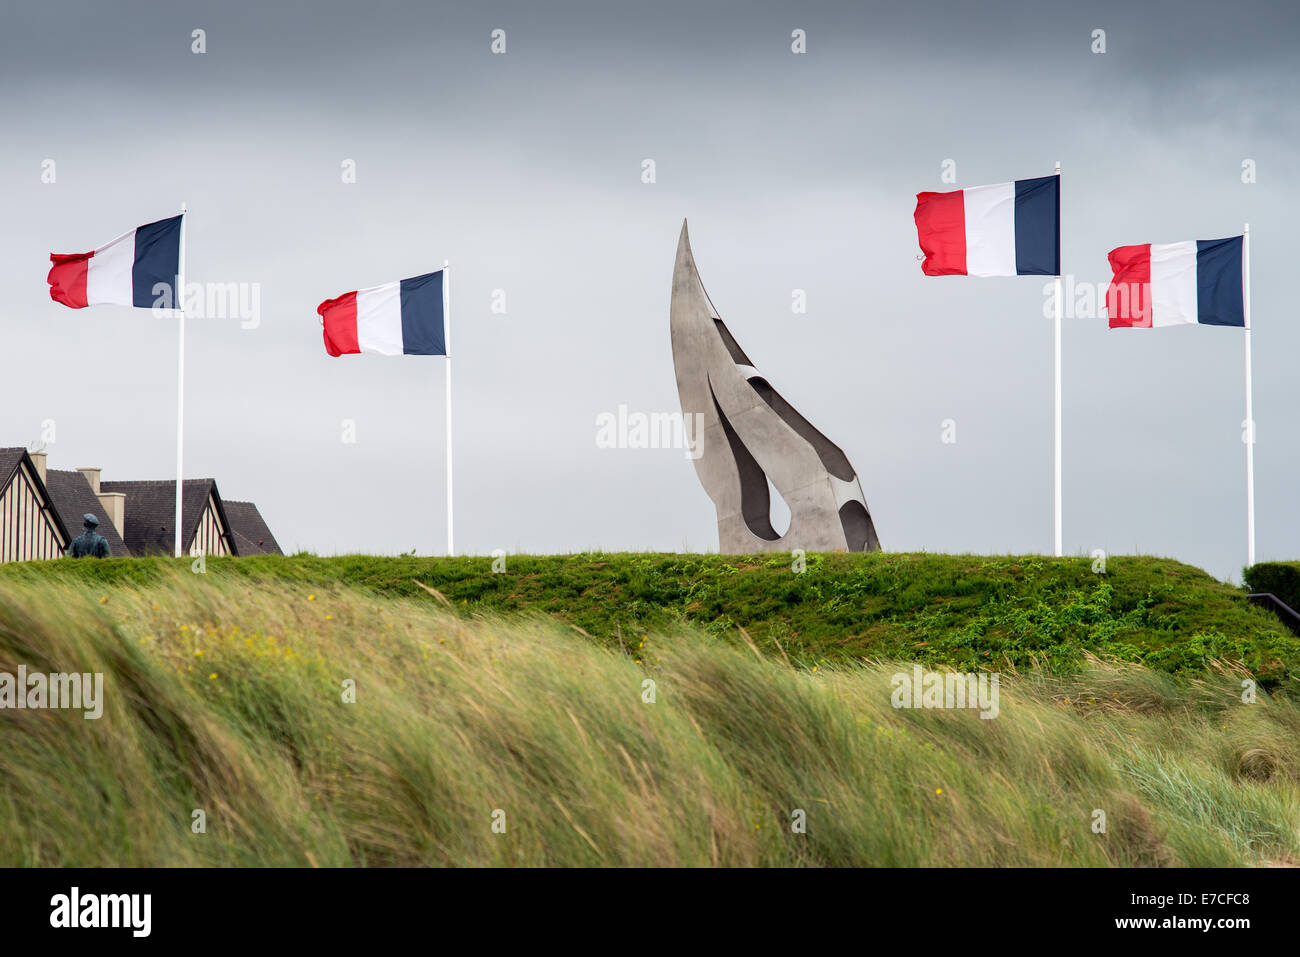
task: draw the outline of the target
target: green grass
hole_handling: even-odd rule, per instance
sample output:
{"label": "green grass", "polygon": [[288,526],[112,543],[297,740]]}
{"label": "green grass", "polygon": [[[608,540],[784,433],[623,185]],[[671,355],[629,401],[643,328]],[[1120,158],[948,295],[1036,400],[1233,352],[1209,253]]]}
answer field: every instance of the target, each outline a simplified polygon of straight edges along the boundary
{"label": "green grass", "polygon": [[[1091,654],[1141,664],[1171,674],[1200,674],[1216,660],[1240,663],[1266,688],[1300,690],[1300,641],[1269,612],[1248,605],[1242,591],[1188,565],[1162,558],[1111,557],[1104,575],[1093,574],[1091,559],[893,554],[885,555],[811,554],[803,574],[794,574],[788,555],[743,556],[595,553],[569,556],[510,556],[504,574],[491,573],[491,558],[270,557],[207,560],[207,580],[237,580],[271,588],[284,584],[321,589],[349,586],[387,597],[428,599],[417,581],[440,591],[464,614],[542,613],[582,629],[604,647],[628,647],[646,635],[686,624],[738,644],[742,627],[763,652],[804,665],[875,658],[913,660],[967,670],[1042,667],[1071,670]],[[160,581],[176,563],[166,559],[31,563],[0,566],[0,582],[148,583]]]}
{"label": "green grass", "polygon": [[[584,591],[615,576],[596,561],[512,560],[516,580],[482,574],[486,563],[362,560],[216,563],[200,576],[169,562],[29,566],[0,575],[0,669],[104,672],[107,704],[100,721],[67,711],[0,711],[0,865],[1238,865],[1300,861],[1300,707],[1283,695],[1242,703],[1240,668],[1209,665],[1196,678],[1091,658],[1080,649],[1074,668],[1003,672],[999,717],[984,721],[971,711],[898,710],[891,706],[891,662],[852,662],[848,653],[803,667],[667,615],[647,634],[623,632],[624,649],[542,615],[499,617],[485,598],[470,601],[475,567],[500,607],[530,607],[527,577],[553,575],[568,606],[594,616],[599,598]],[[988,589],[1010,604],[1013,582],[1030,582],[1034,595],[1096,592],[1095,579],[1048,572],[1051,563],[896,558],[859,564],[832,558],[820,564],[823,609],[834,595],[904,629],[904,607],[934,616],[984,608],[972,596]],[[794,630],[817,616],[769,606],[724,559],[630,556],[625,578],[590,623],[649,621],[628,613],[627,602],[681,613],[667,569],[691,562],[695,601],[707,605],[728,591],[745,599],[733,609]],[[1200,589],[1217,602],[1186,622],[1232,627],[1236,599],[1182,566],[1164,563],[1175,584],[1150,606],[1171,617],[1194,614],[1173,604],[1177,588]],[[401,581],[416,574],[486,614],[470,616]],[[944,578],[964,565],[967,586],[941,601]],[[947,569],[909,585],[903,573],[928,561]],[[775,569],[757,562],[770,589],[788,583]],[[206,833],[190,830],[195,808],[206,812]],[[804,811],[806,832],[792,831],[793,812]],[[1104,834],[1092,828],[1097,810],[1107,816]],[[356,703],[342,700],[348,680],[355,682]],[[491,830],[497,812],[504,812],[505,834]]]}

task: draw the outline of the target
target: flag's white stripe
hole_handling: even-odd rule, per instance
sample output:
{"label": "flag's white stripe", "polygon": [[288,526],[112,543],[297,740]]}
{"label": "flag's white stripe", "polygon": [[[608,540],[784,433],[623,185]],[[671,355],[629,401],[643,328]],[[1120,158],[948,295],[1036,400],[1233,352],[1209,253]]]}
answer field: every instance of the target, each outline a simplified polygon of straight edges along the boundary
{"label": "flag's white stripe", "polygon": [[966,238],[966,254],[967,276],[1016,276],[1015,239],[1015,183],[1005,183],[971,188],[963,190]]}
{"label": "flag's white stripe", "polygon": [[107,304],[133,306],[133,272],[135,249],[135,231],[132,230],[96,251],[87,263],[87,274],[86,293],[88,305]]}
{"label": "flag's white stripe", "polygon": [[361,352],[388,355],[403,355],[400,286],[400,281],[357,291],[357,341]]}
{"label": "flag's white stripe", "polygon": [[1150,244],[1150,257],[1152,326],[1156,327],[1198,322],[1197,271],[1197,244],[1193,241],[1165,244]]}

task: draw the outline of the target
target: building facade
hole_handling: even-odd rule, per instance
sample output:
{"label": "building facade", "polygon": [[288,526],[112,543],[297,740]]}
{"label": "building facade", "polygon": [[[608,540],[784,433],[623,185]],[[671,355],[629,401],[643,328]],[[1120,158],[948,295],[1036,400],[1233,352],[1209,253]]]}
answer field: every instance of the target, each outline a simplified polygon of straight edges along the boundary
{"label": "building facade", "polygon": [[[22,448],[0,448],[0,562],[52,559],[65,555],[73,538],[81,532],[85,513],[94,514],[99,521],[98,533],[105,537],[113,557],[174,554],[175,485],[173,481],[102,481],[99,468],[81,468],[70,471],[47,469],[45,452],[32,453]],[[283,554],[256,506],[250,502],[223,502],[214,479],[186,479],[183,484],[182,544],[189,556],[238,556],[256,554]]]}
{"label": "building facade", "polygon": [[64,554],[71,540],[57,513],[32,460],[23,449],[1,449],[0,454],[0,519],[0,562],[59,558]]}

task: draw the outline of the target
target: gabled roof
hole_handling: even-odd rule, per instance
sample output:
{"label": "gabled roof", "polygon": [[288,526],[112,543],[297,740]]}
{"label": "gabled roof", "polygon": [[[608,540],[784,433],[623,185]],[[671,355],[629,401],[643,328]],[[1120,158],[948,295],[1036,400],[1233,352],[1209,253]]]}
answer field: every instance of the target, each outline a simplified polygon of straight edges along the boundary
{"label": "gabled roof", "polygon": [[[175,482],[171,480],[147,480],[143,481],[100,481],[101,491],[125,493],[125,543],[131,554],[138,556],[157,554],[171,555],[174,550]],[[215,498],[218,514],[228,532],[230,526],[213,478],[184,480],[182,506],[183,510],[182,533],[182,549],[188,553],[210,494]]]}
{"label": "gabled roof", "polygon": [[80,534],[83,527],[83,515],[91,512],[101,521],[96,531],[106,539],[112,557],[124,557],[131,554],[106,513],[85,475],[78,471],[71,471],[47,469],[45,485],[55,509],[65,528]]}
{"label": "gabled roof", "polygon": [[14,472],[19,466],[23,458],[27,454],[25,449],[21,447],[13,448],[0,448],[0,492],[7,488]]}
{"label": "gabled roof", "polygon": [[[73,537],[68,531],[68,527],[61,518],[57,506],[47,488],[42,487],[39,474],[26,449],[22,447],[12,447],[8,448],[0,448],[0,495],[7,489],[15,474],[26,461],[39,495],[43,495],[48,506],[51,517],[58,531],[62,533],[65,542],[70,543]],[[80,529],[80,520],[76,526]]]}
{"label": "gabled roof", "polygon": [[254,503],[228,500],[224,500],[224,505],[230,531],[235,541],[235,550],[237,555],[266,554],[283,554],[275,539]]}
{"label": "gabled roof", "polygon": [[[124,493],[124,534],[119,535],[85,475],[78,471],[48,469],[43,483],[25,447],[0,448],[0,495],[5,491],[25,462],[52,521],[67,543],[82,529],[82,516],[89,511],[100,519],[98,532],[107,540],[113,556],[160,554],[169,555],[174,551],[175,482],[170,480],[127,481],[100,481],[101,493]],[[218,517],[227,534],[227,543],[232,555],[284,554],[254,503],[223,501],[212,478],[184,480],[182,546],[188,553],[210,496],[214,502]]]}

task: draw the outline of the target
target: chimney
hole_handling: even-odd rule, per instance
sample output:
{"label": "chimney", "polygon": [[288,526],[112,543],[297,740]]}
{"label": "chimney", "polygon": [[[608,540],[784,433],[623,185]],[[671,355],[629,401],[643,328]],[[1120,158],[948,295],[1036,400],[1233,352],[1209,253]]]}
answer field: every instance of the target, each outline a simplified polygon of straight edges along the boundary
{"label": "chimney", "polygon": [[28,453],[43,485],[46,481],[47,457],[47,452],[42,451],[40,452],[30,452]]}
{"label": "chimney", "polygon": [[106,516],[112,523],[120,537],[124,537],[124,515],[125,493],[103,492],[97,492],[97,497]]}
{"label": "chimney", "polygon": [[75,469],[85,476],[93,491],[96,495],[100,495],[100,477],[101,469],[97,467],[79,467]]}

